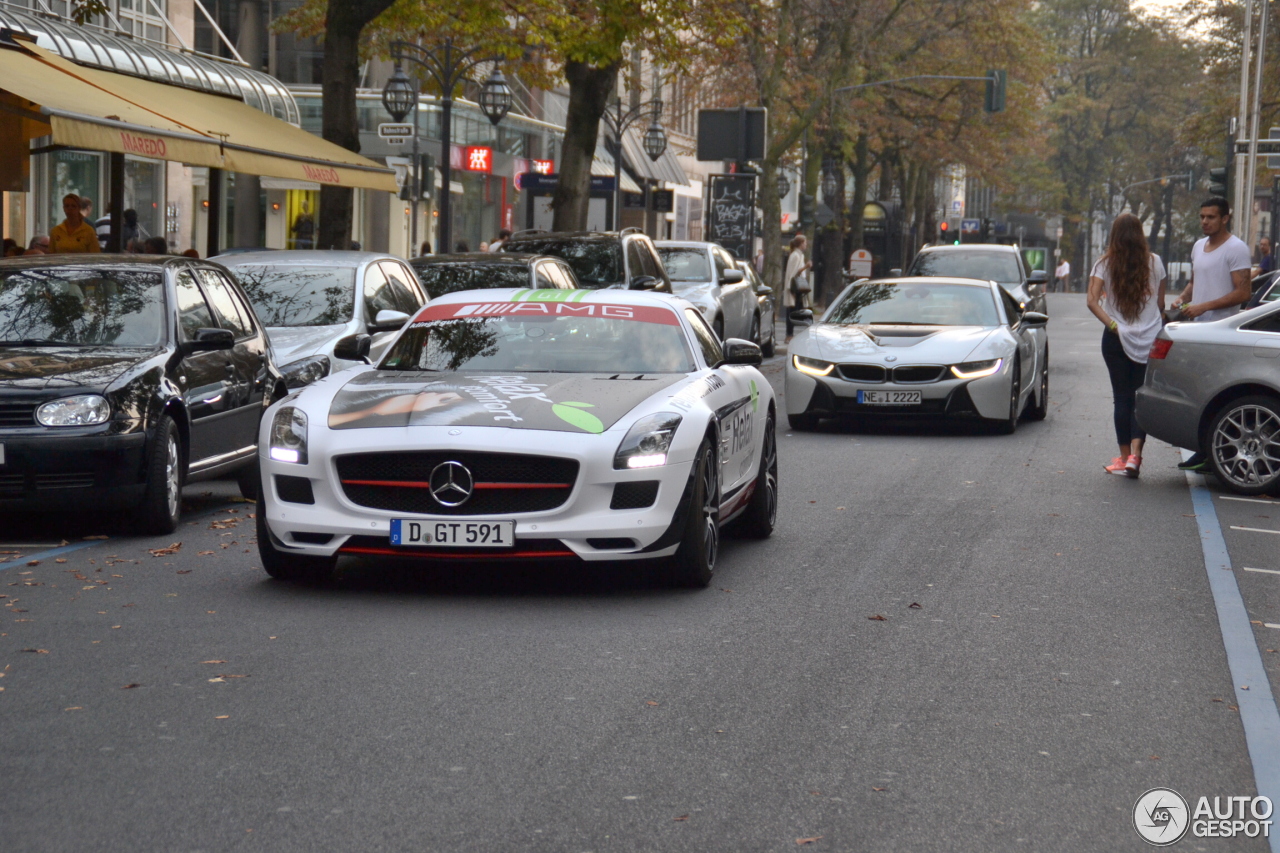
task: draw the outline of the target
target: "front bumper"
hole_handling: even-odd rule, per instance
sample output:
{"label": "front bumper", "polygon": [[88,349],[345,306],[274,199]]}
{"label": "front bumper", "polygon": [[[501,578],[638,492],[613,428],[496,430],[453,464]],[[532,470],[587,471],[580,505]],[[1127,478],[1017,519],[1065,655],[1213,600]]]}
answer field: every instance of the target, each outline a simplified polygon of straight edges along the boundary
{"label": "front bumper", "polygon": [[[977,379],[946,378],[929,383],[860,382],[843,379],[836,370],[823,378],[801,373],[789,359],[784,373],[787,414],[851,415],[902,417],[930,416],[937,417],[977,417],[996,419],[1008,416],[1011,375],[1010,359],[1006,359],[999,373]],[[858,390],[875,391],[921,391],[921,404],[886,406],[858,404]]]}
{"label": "front bumper", "polygon": [[[301,465],[271,460],[264,442],[259,457],[263,479],[263,494],[259,509],[278,544],[292,553],[327,557],[338,553],[416,555],[429,559],[509,558],[569,555],[587,561],[648,559],[671,555],[679,544],[666,535],[677,517],[693,464],[690,458],[647,469],[614,470],[611,463],[621,434],[611,430],[597,436],[573,435],[561,432],[519,431],[519,447],[495,445],[495,440],[511,434],[495,427],[413,427],[334,431],[320,430],[309,442],[309,464]],[[343,490],[334,457],[345,454],[410,452],[442,449],[466,453],[515,453],[575,459],[580,469],[567,500],[557,508],[545,511],[483,515],[433,515],[371,508],[354,503]],[[390,546],[390,523],[393,518],[438,522],[515,520],[516,545],[512,551],[395,547]],[[657,495],[652,505],[638,509],[611,509],[615,484],[658,481]],[[307,479],[314,504],[297,503],[296,483],[285,484],[284,493],[296,500],[283,500],[279,476]]]}
{"label": "front bumper", "polygon": [[0,431],[0,443],[4,448],[4,464],[0,466],[0,507],[9,510],[34,510],[88,507],[121,508],[135,504],[142,498],[146,488],[145,473],[146,434],[141,432],[109,435],[106,425],[61,434],[48,430]]}

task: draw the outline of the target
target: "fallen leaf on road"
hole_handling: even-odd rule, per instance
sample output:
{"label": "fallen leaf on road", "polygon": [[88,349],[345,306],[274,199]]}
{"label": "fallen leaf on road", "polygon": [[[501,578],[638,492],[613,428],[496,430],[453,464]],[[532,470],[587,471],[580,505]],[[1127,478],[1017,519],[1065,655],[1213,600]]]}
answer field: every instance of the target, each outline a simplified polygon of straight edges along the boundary
{"label": "fallen leaf on road", "polygon": [[1234,712],[1238,712],[1238,706],[1234,705],[1227,705],[1228,710],[1230,710]]}
{"label": "fallen leaf on road", "polygon": [[165,548],[153,549],[149,549],[149,553],[154,557],[169,556],[177,553],[182,546],[182,542],[175,542]]}
{"label": "fallen leaf on road", "polygon": [[219,664],[226,663],[226,660],[208,660],[200,663],[204,664]]}
{"label": "fallen leaf on road", "polygon": [[910,609],[922,609],[922,605],[917,602],[913,602],[907,606]]}
{"label": "fallen leaf on road", "polygon": [[838,512],[839,511],[843,511],[846,510],[846,507],[841,506],[836,508]]}
{"label": "fallen leaf on road", "polygon": [[179,570],[175,573],[180,574],[186,574],[191,573],[192,570]]}
{"label": "fallen leaf on road", "polygon": [[44,649],[32,648],[25,648],[20,650],[22,652],[44,654],[49,654],[48,650]]}
{"label": "fallen leaf on road", "polygon": [[216,552],[213,551],[201,551],[197,554],[201,556],[212,555]]}
{"label": "fallen leaf on road", "polygon": [[807,501],[811,504],[816,504],[816,500],[809,500],[811,501]]}
{"label": "fallen leaf on road", "polygon": [[653,706],[658,706],[659,704],[658,702],[650,700],[646,700],[646,705]]}
{"label": "fallen leaf on road", "polygon": [[1183,517],[1194,518],[1196,517],[1195,514],[1184,514],[1186,513],[1182,514]]}
{"label": "fallen leaf on road", "polygon": [[1211,701],[1217,703],[1222,703],[1224,700],[1220,698],[1212,698]]}
{"label": "fallen leaf on road", "polygon": [[40,565],[41,560],[32,560],[27,562],[28,567],[29,566],[36,566]]}
{"label": "fallen leaf on road", "polygon": [[67,563],[67,559],[63,558],[56,558],[54,563],[63,564]]}
{"label": "fallen leaf on road", "polygon": [[726,593],[730,593],[732,591],[731,590],[726,588],[722,588],[721,591]]}
{"label": "fallen leaf on road", "polygon": [[215,611],[209,610],[211,611],[206,611],[207,614],[216,614],[216,611]]}
{"label": "fallen leaf on road", "polygon": [[867,617],[868,621],[888,621],[887,618],[879,614]]}
{"label": "fallen leaf on road", "polygon": [[222,715],[220,716],[216,716],[215,719],[221,720],[225,719],[229,719],[229,715]]}
{"label": "fallen leaf on road", "polygon": [[1242,690],[1249,690],[1249,686],[1247,685],[1241,685],[1240,688]]}
{"label": "fallen leaf on road", "polygon": [[673,821],[687,821],[689,818],[689,814],[684,815],[673,818]]}
{"label": "fallen leaf on road", "polygon": [[105,535],[92,535],[83,537],[83,540],[87,541],[94,540],[106,540],[110,538],[109,536]]}
{"label": "fallen leaf on road", "polygon": [[801,846],[815,843],[825,836],[813,836],[815,837],[801,838],[794,839],[797,846]]}
{"label": "fallen leaf on road", "polygon": [[808,792],[810,795],[817,796],[821,796],[821,792],[819,791],[810,791]]}
{"label": "fallen leaf on road", "polygon": [[110,627],[113,629],[119,629],[123,626],[119,625],[115,625]]}
{"label": "fallen leaf on road", "polygon": [[1263,625],[1264,623],[1260,620],[1250,620],[1250,624],[1255,625]]}
{"label": "fallen leaf on road", "polygon": [[997,615],[992,614],[994,615],[991,615],[991,618],[995,619],[999,619],[1001,617]]}
{"label": "fallen leaf on road", "polygon": [[208,679],[208,683],[225,683],[224,679],[221,676],[213,678]]}
{"label": "fallen leaf on road", "polygon": [[123,686],[121,689],[129,689],[136,688],[142,686],[138,683],[131,683]]}
{"label": "fallen leaf on road", "polygon": [[217,678],[224,678],[222,679],[231,678],[246,678],[250,676],[242,674],[219,674]]}
{"label": "fallen leaf on road", "polygon": [[1151,755],[1150,757],[1149,755],[1149,760],[1160,760],[1160,757],[1156,755]]}
{"label": "fallen leaf on road", "polygon": [[873,785],[872,790],[876,792],[882,792],[887,791],[887,788],[883,787],[874,787]]}

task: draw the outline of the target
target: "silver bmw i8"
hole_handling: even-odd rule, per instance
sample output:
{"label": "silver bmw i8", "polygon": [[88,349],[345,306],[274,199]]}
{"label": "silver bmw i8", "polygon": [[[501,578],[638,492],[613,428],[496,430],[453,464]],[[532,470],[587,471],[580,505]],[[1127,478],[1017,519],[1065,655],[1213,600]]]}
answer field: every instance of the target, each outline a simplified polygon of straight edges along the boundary
{"label": "silver bmw i8", "polygon": [[1025,309],[995,282],[959,278],[915,277],[859,281],[844,289],[818,322],[798,333],[790,345],[785,377],[787,419],[794,429],[813,429],[821,418],[845,415],[981,417],[1002,433],[1014,433],[1021,418],[1044,419],[1048,409],[1048,316]]}

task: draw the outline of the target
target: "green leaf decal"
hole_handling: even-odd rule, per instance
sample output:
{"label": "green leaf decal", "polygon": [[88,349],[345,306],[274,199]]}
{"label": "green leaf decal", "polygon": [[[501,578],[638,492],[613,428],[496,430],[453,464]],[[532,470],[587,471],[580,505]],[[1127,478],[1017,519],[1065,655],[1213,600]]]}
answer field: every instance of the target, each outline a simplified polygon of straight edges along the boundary
{"label": "green leaf decal", "polygon": [[564,421],[584,431],[595,434],[603,433],[604,429],[603,423],[595,416],[582,409],[594,407],[593,404],[576,402],[554,403],[552,409],[553,413]]}

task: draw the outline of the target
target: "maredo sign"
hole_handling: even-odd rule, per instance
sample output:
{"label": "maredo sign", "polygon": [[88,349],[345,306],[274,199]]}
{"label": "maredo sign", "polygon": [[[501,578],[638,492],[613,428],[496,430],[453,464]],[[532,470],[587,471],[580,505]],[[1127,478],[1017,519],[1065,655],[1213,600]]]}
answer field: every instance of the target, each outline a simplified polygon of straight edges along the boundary
{"label": "maredo sign", "polygon": [[122,147],[126,153],[131,153],[158,158],[164,158],[167,152],[167,147],[165,142],[162,138],[146,136],[124,131],[120,132]]}
{"label": "maredo sign", "polygon": [[341,183],[340,177],[335,168],[327,167],[318,167],[303,163],[302,166],[304,173],[309,180],[315,181],[320,183],[337,184]]}

